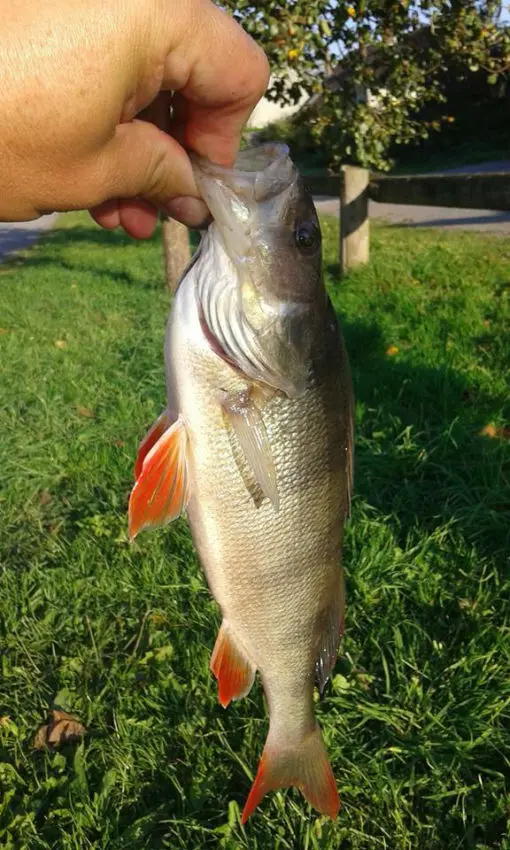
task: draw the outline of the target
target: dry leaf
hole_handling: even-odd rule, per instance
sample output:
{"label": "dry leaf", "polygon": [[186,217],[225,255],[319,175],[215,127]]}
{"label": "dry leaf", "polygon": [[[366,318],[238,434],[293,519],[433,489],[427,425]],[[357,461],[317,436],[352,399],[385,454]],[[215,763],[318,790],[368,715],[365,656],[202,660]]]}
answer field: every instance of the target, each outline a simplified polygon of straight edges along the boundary
{"label": "dry leaf", "polygon": [[55,342],[55,346],[60,349],[66,349],[68,345],[67,341],[65,340],[56,340]]}
{"label": "dry leaf", "polygon": [[9,715],[5,715],[0,717],[0,727],[8,727],[11,722],[11,719]]}
{"label": "dry leaf", "polygon": [[49,491],[45,489],[46,490],[42,490],[39,494],[39,505],[44,506],[48,504],[52,501],[52,496]]}
{"label": "dry leaf", "polygon": [[9,333],[9,329],[5,328],[0,328],[0,335],[4,334]]}
{"label": "dry leaf", "polygon": [[85,727],[79,721],[76,717],[60,710],[53,710],[51,713],[51,720],[49,724],[41,726],[38,730],[34,739],[33,748],[41,750],[46,748],[53,749],[68,743],[75,742],[83,737],[86,731]]}
{"label": "dry leaf", "polygon": [[43,725],[38,729],[34,739],[33,745],[33,749],[42,750],[46,748],[47,743],[47,739],[48,725]]}
{"label": "dry leaf", "polygon": [[399,350],[399,349],[396,345],[392,345],[387,348],[386,352],[385,352],[387,356],[393,356],[397,354]]}
{"label": "dry leaf", "polygon": [[480,430],[479,435],[484,436],[491,438],[497,438],[505,440],[510,440],[510,427],[496,427],[493,423],[489,423]]}
{"label": "dry leaf", "polygon": [[86,407],[81,406],[77,406],[77,413],[81,416],[87,418],[91,418],[91,419],[95,418],[95,413],[90,409]]}
{"label": "dry leaf", "polygon": [[497,430],[495,426],[491,423],[483,427],[480,432],[479,431],[480,436],[486,436],[492,438],[496,437],[496,432]]}

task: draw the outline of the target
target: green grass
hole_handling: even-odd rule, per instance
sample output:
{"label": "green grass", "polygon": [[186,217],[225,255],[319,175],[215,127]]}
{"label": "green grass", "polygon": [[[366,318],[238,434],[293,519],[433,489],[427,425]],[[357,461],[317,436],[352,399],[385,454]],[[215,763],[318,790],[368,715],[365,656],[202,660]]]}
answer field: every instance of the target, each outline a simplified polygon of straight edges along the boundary
{"label": "green grass", "polygon": [[[194,555],[185,521],[127,544],[126,509],[137,442],[164,406],[163,335],[168,308],[159,242],[136,244],[119,233],[102,233],[85,216],[71,216],[22,260],[0,268],[0,440],[0,637],[2,672],[0,688],[0,847],[8,849],[256,848],[274,850],[510,848],[509,450],[507,440],[479,435],[484,425],[509,425],[510,244],[499,238],[382,227],[373,228],[373,263],[337,283],[335,222],[325,220],[327,280],[343,323],[352,362],[357,404],[356,492],[345,544],[348,590],[347,631],[333,681],[317,706],[343,803],[336,825],[314,815],[296,791],[272,794],[243,831],[237,821],[263,746],[267,724],[261,688],[223,712],[207,663],[220,620]],[[33,752],[33,735],[54,704],[76,712],[89,729],[84,742],[58,752]]]}

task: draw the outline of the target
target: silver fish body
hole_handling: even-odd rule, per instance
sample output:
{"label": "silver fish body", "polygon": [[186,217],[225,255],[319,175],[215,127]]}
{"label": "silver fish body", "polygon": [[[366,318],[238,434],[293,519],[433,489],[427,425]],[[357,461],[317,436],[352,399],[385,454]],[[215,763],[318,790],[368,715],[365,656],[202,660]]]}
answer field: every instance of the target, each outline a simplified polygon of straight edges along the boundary
{"label": "silver fish body", "polygon": [[335,817],[339,806],[337,791],[313,711],[313,683],[323,687],[335,663],[344,615],[344,589],[341,561],[343,528],[349,509],[352,479],[353,405],[347,358],[339,328],[322,281],[320,237],[315,211],[284,149],[273,146],[240,156],[240,164],[253,170],[228,172],[200,161],[196,175],[215,219],[177,291],[167,331],[165,351],[169,402],[164,424],[177,423],[185,438],[181,452],[184,478],[179,506],[186,511],[197,550],[212,592],[224,618],[211,663],[218,682],[223,705],[248,693],[258,669],[269,706],[270,728],[261,763],[243,815],[244,821],[269,789],[296,784],[315,807]]}

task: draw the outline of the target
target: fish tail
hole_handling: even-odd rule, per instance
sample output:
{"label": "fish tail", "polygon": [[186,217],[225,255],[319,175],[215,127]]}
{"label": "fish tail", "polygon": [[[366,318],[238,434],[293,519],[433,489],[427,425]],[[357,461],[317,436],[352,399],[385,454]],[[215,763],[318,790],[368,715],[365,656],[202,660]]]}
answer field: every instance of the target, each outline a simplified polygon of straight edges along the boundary
{"label": "fish tail", "polygon": [[241,823],[245,823],[266,794],[271,790],[292,786],[298,787],[306,799],[315,809],[335,820],[340,807],[340,802],[335,780],[319,727],[317,724],[314,730],[299,742],[287,748],[272,740],[271,729],[259,764],[256,776],[242,814]]}

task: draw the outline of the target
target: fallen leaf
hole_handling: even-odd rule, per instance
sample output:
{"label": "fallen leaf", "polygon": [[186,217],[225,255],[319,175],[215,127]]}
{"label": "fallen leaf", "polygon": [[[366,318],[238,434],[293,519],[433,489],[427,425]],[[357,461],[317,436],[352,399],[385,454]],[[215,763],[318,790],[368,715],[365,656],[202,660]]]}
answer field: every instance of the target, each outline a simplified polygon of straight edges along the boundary
{"label": "fallen leaf", "polygon": [[68,345],[67,341],[65,340],[56,340],[55,342],[55,346],[60,349],[66,349]]}
{"label": "fallen leaf", "polygon": [[497,438],[505,440],[510,440],[510,427],[496,427],[493,423],[489,423],[480,430],[479,435],[484,436],[491,438]]}
{"label": "fallen leaf", "polygon": [[67,743],[72,743],[78,741],[84,736],[86,729],[79,721],[76,717],[60,710],[52,710],[50,723],[42,726],[38,729],[34,739],[33,748],[39,750],[48,748],[51,749],[57,748]]}
{"label": "fallen leaf", "polygon": [[480,436],[486,436],[492,438],[496,437],[496,427],[491,423],[483,427],[480,432],[479,431]]}
{"label": "fallen leaf", "polygon": [[33,745],[33,749],[38,750],[42,750],[46,748],[47,744],[47,739],[48,725],[43,725],[38,729],[34,739]]}
{"label": "fallen leaf", "polygon": [[48,504],[52,501],[52,496],[48,490],[42,490],[39,494],[39,505],[44,506]]}
{"label": "fallen leaf", "polygon": [[5,715],[0,717],[0,727],[6,727],[10,725],[11,719],[9,715]]}
{"label": "fallen leaf", "polygon": [[124,441],[120,439],[116,439],[118,440],[114,440],[114,445],[120,448],[122,448],[126,446],[125,441]]}
{"label": "fallen leaf", "polygon": [[397,354],[399,350],[399,348],[395,345],[390,345],[385,352],[387,356],[393,356]]}
{"label": "fallen leaf", "polygon": [[0,328],[0,335],[4,334],[9,333],[9,329],[5,328]]}
{"label": "fallen leaf", "polygon": [[95,418],[95,413],[90,409],[86,407],[82,406],[77,406],[77,413],[81,416],[87,418],[91,418],[91,419]]}

